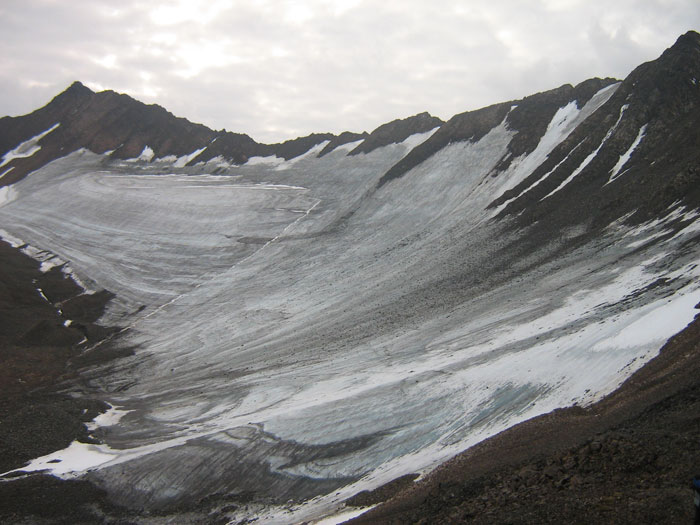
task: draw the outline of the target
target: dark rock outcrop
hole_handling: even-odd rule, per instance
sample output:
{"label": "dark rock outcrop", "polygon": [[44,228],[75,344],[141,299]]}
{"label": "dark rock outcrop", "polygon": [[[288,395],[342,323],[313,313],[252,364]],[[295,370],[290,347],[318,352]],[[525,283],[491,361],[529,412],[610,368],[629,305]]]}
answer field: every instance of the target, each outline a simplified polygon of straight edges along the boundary
{"label": "dark rock outcrop", "polygon": [[265,149],[269,151],[269,154],[288,160],[299,156],[305,153],[315,146],[323,142],[333,140],[335,135],[328,133],[314,133],[310,135],[267,146]]}
{"label": "dark rock outcrop", "polygon": [[84,424],[106,408],[102,402],[55,393],[57,383],[75,374],[76,367],[70,368],[69,363],[76,365],[81,361],[82,341],[94,343],[109,335],[111,329],[93,324],[113,295],[106,291],[88,295],[56,266],[46,273],[39,270],[39,263],[0,240],[0,423],[0,472],[22,466],[25,461],[67,446],[75,439],[90,440]]}
{"label": "dark rock outcrop", "polygon": [[248,135],[230,132],[226,132],[215,137],[203,151],[187,164],[193,165],[199,162],[206,162],[214,158],[219,157],[230,161],[236,164],[241,164],[246,162],[250,157],[260,155],[261,151],[261,146]]}
{"label": "dark rock outcrop", "polygon": [[219,136],[201,153],[190,161],[189,165],[194,165],[200,162],[206,162],[216,157],[220,157],[236,164],[243,164],[251,157],[258,156],[262,157],[271,156],[276,156],[285,160],[289,160],[305,153],[315,146],[323,142],[332,140],[335,136],[329,133],[314,134],[274,144],[262,144],[255,142],[249,135],[226,132]]}

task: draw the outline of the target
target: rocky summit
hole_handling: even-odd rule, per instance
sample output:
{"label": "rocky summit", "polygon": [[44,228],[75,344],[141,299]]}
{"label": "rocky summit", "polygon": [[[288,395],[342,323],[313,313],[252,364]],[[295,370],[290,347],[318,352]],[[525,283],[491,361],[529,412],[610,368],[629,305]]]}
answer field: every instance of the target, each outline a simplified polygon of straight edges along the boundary
{"label": "rocky summit", "polygon": [[112,91],[95,93],[78,82],[30,115],[0,118],[0,361],[0,520],[10,523],[310,523],[325,519],[366,523],[578,523],[689,522],[694,512],[690,482],[700,465],[697,438],[700,428],[698,319],[700,280],[700,35],[689,31],[654,61],[640,65],[625,79],[595,78],[457,115],[445,121],[425,113],[389,122],[370,132],[318,133],[277,144],[260,144],[247,134],[212,130]]}

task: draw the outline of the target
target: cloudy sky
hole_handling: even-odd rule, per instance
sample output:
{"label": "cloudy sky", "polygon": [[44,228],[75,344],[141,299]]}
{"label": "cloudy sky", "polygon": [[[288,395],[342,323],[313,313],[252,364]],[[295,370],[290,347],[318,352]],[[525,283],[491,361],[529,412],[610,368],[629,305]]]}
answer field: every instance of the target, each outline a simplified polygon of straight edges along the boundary
{"label": "cloudy sky", "polygon": [[426,111],[445,119],[454,114],[597,76],[625,77],[636,65],[655,58],[682,33],[700,27],[700,0],[342,0],[150,0],[0,0],[0,115],[21,115],[42,106],[76,79],[95,90],[114,89],[149,103],[158,103],[177,115],[215,128],[246,133],[259,141],[274,142],[314,132],[369,131],[384,122]]}

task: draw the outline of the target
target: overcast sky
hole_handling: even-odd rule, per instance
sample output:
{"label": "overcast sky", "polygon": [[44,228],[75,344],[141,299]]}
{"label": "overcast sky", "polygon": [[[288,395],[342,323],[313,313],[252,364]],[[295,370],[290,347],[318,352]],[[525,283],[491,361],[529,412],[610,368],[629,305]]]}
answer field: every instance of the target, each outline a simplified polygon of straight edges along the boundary
{"label": "overcast sky", "polygon": [[42,106],[76,79],[94,90],[113,89],[148,103],[158,103],[175,114],[214,128],[247,133],[260,142],[275,142],[314,132],[370,131],[382,123],[426,111],[445,119],[455,114],[596,76],[625,77],[636,65],[655,58],[682,33],[700,27],[700,0],[342,0],[184,0],[180,1],[90,0],[0,0],[0,115],[22,115]]}

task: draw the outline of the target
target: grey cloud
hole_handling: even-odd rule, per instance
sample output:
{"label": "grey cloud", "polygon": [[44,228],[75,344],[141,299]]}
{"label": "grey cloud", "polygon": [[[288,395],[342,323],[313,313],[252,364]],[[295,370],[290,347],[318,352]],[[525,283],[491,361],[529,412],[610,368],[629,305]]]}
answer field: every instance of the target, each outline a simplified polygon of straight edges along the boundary
{"label": "grey cloud", "polygon": [[[339,14],[331,2],[309,0],[311,18],[294,24],[286,10],[292,3],[235,1],[205,24],[191,18],[167,25],[152,23],[150,3],[100,0],[72,3],[43,0],[8,0],[0,8],[0,30],[4,36],[0,56],[0,114],[20,114],[36,109],[75,79],[128,93],[148,103],[158,103],[179,116],[214,127],[247,133],[258,140],[277,141],[316,131],[370,130],[384,122],[427,110],[445,119],[460,112],[597,76],[624,76],[640,62],[653,59],[680,34],[700,24],[700,7],[696,1],[624,0],[615,3],[570,1],[565,9],[562,3],[542,0],[526,4],[510,1],[443,2],[432,6],[418,0],[365,1]],[[189,45],[198,45],[200,56],[189,57],[182,52]],[[98,62],[114,54],[113,64]]]}

